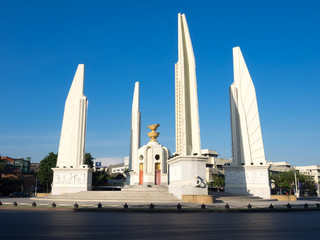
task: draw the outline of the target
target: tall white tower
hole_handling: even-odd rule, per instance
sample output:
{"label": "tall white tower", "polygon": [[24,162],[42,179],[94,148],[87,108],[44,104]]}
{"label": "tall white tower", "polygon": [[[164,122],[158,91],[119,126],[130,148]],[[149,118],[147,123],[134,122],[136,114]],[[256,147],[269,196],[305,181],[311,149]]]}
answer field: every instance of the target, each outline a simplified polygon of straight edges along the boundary
{"label": "tall white tower", "polygon": [[235,163],[239,165],[265,165],[266,163],[263,142],[257,102],[255,88],[242,54],[239,47],[234,47],[233,50],[234,72],[234,82],[230,87],[230,103],[231,117],[232,139],[233,158]]}
{"label": "tall white tower", "polygon": [[198,100],[197,92],[196,71],[195,59],[187,22],[184,14],[178,14],[178,61],[175,66],[175,79],[176,123],[176,153],[183,156],[190,156],[196,154],[200,155],[201,153],[200,128],[199,123]]}
{"label": "tall white tower", "polygon": [[167,161],[169,168],[169,192],[181,199],[191,195],[195,199],[200,196],[208,202],[212,202],[212,196],[208,196],[207,186],[204,180],[206,177],[206,157],[201,156],[201,148],[198,103],[197,88],[195,59],[190,36],[185,14],[178,14],[178,61],[175,65],[175,87],[176,143],[176,153],[177,155]]}
{"label": "tall white tower", "polygon": [[62,127],[56,168],[53,168],[54,173],[53,180],[52,193],[53,195],[65,193],[70,193],[91,190],[92,176],[92,169],[89,169],[87,165],[84,165],[85,142],[87,114],[87,98],[83,95],[84,83],[84,64],[79,64],[70,89],[66,100],[65,105]]}
{"label": "tall white tower", "polygon": [[235,47],[233,50],[234,72],[234,81],[230,88],[230,103],[231,121],[232,143],[233,165],[225,168],[225,191],[231,193],[257,196],[265,198],[270,198],[269,172],[268,171],[269,167],[266,163],[263,143],[256,94],[254,85],[239,47]]}
{"label": "tall white tower", "polygon": [[133,170],[138,172],[138,169],[134,169],[134,166],[136,166],[137,158],[136,160],[137,154],[137,152],[140,147],[141,142],[140,137],[141,139],[141,114],[139,110],[139,82],[136,82],[135,85],[133,98],[132,109],[131,124],[130,141],[130,145],[129,166],[129,171]]}
{"label": "tall white tower", "polygon": [[130,137],[130,141],[129,164],[129,171],[126,175],[126,184],[129,185],[137,185],[139,182],[139,170],[140,172],[139,166],[138,151],[140,147],[141,143],[141,114],[139,108],[139,95],[140,91],[139,90],[139,82],[136,82],[135,84],[133,97],[132,108],[131,122]]}
{"label": "tall white tower", "polygon": [[59,146],[57,165],[59,167],[63,167],[63,166],[76,168],[83,164],[84,160],[85,146],[86,124],[87,116],[87,98],[83,95],[84,87],[84,64],[79,64],[70,89],[66,100],[65,105],[64,113]]}

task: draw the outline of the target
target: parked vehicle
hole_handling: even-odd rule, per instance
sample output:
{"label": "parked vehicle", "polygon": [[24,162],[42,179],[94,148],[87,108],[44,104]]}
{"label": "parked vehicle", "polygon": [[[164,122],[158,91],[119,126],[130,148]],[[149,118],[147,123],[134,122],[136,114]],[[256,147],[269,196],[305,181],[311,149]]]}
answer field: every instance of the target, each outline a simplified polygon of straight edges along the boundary
{"label": "parked vehicle", "polygon": [[29,197],[29,195],[25,193],[21,192],[14,192],[8,195],[10,196],[8,197],[17,198]]}

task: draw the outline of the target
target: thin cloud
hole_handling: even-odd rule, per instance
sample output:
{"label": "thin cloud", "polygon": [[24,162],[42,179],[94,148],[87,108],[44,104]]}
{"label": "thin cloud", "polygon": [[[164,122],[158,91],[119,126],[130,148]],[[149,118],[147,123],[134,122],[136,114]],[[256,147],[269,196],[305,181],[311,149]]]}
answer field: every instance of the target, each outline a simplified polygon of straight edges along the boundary
{"label": "thin cloud", "polygon": [[106,164],[107,165],[119,164],[124,162],[124,159],[122,158],[115,158],[106,157],[102,158],[97,158],[93,161],[98,162],[102,162]]}

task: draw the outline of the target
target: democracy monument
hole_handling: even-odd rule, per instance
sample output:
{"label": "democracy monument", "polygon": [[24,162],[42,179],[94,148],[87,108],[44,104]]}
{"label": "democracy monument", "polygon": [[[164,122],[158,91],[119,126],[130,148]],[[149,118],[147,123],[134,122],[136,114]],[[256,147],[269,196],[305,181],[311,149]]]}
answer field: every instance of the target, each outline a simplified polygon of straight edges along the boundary
{"label": "democracy monument", "polygon": [[[201,154],[200,130],[195,58],[185,14],[178,14],[178,61],[175,65],[175,152],[171,155],[169,149],[159,143],[157,138],[160,134],[156,131],[160,124],[153,124],[147,127],[152,131],[148,133],[150,142],[141,147],[141,117],[139,97],[140,91],[139,81],[135,83],[132,107],[129,161],[129,168],[126,174],[127,189],[142,188],[146,190],[161,187],[178,198],[183,199],[187,196],[204,200],[209,203],[213,197],[208,195],[206,180],[206,162],[208,157]],[[230,87],[230,102],[233,163],[225,167],[225,190],[229,193],[270,198],[269,173],[265,158],[257,101],[254,85],[239,47],[234,47],[233,51],[234,67],[234,82]],[[57,165],[53,170],[52,196],[67,193],[74,193],[91,190],[93,169],[84,164],[87,110],[87,99],[84,95],[84,64],[79,64],[66,100],[63,119],[58,156]]]}
{"label": "democracy monument", "polygon": [[232,141],[232,146],[233,166],[225,166],[225,191],[238,194],[251,194],[255,196],[259,196],[265,198],[270,198],[269,173],[269,167],[266,163],[259,116],[257,101],[256,97],[255,88],[243,57],[239,47],[235,47],[233,50],[234,72],[234,82],[230,87],[230,103],[231,119]]}

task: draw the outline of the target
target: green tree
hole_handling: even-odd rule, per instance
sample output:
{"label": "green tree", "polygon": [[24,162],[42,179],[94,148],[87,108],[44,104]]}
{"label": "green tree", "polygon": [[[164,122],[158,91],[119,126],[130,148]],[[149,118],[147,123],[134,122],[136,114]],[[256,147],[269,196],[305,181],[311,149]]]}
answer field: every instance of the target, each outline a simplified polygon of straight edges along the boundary
{"label": "green tree", "polygon": [[5,169],[5,165],[4,164],[0,164],[0,173],[1,175],[3,171],[4,173]]}
{"label": "green tree", "polygon": [[85,153],[84,160],[84,164],[88,165],[90,168],[93,168],[94,164],[93,159],[94,161],[94,159],[90,153]]}
{"label": "green tree", "polygon": [[37,175],[37,177],[41,182],[43,184],[46,186],[46,191],[49,192],[49,186],[51,186],[53,179],[53,172],[52,168],[56,167],[58,155],[52,152],[50,152],[40,163]]}
{"label": "green tree", "polygon": [[104,185],[107,181],[108,179],[112,178],[107,171],[103,170],[101,171],[97,171],[93,172],[93,176],[92,185],[95,186],[99,186]]}
{"label": "green tree", "polygon": [[[270,175],[270,180],[273,180],[276,187],[275,190],[280,192],[285,191],[290,192],[288,193],[293,193],[295,181],[294,171],[289,171],[287,172],[281,172],[277,173],[271,172]],[[301,185],[297,187],[301,189],[301,193],[307,192],[312,195],[316,194],[316,190],[315,183],[312,177],[307,175],[303,175],[297,171],[296,172],[297,183],[299,180],[300,184]]]}
{"label": "green tree", "polygon": [[213,174],[212,175],[212,179],[210,183],[211,186],[218,187],[224,187],[225,185],[225,181],[224,176]]}
{"label": "green tree", "polygon": [[[1,177],[2,172],[5,170],[5,164],[0,164],[0,179]],[[2,157],[0,153],[0,155],[0,160]]]}

